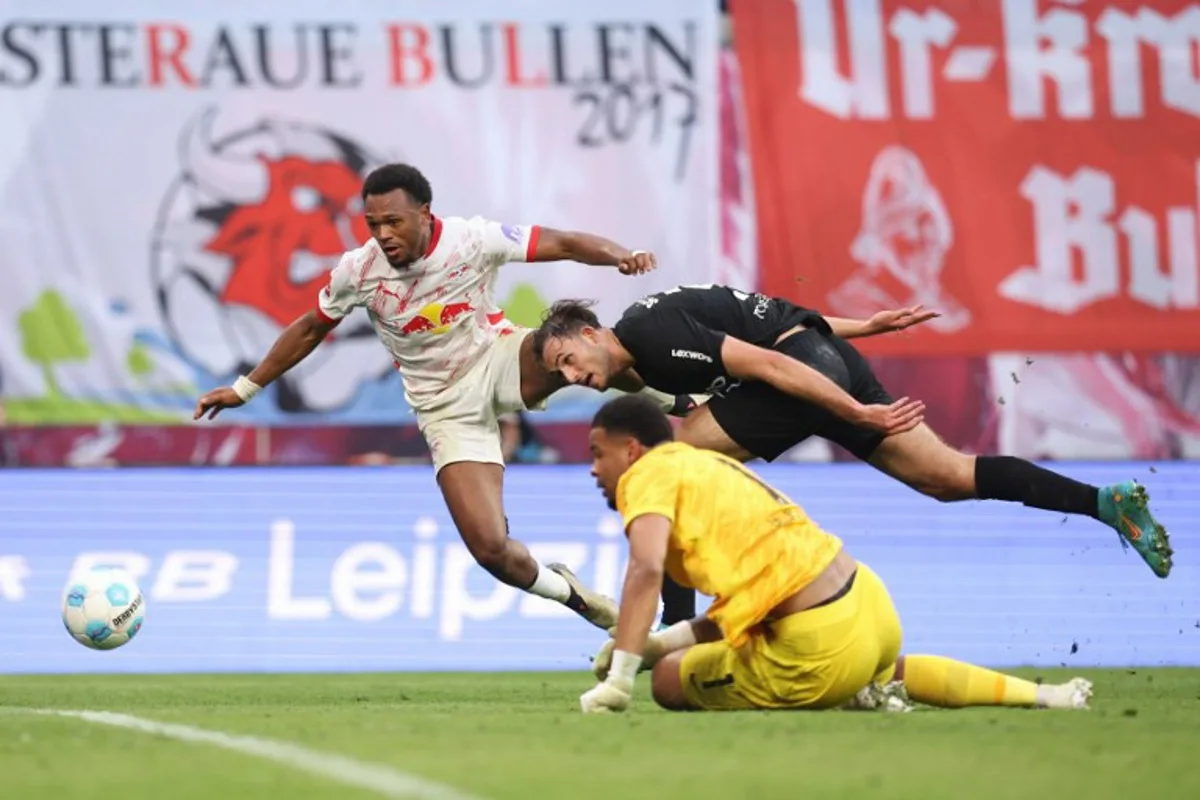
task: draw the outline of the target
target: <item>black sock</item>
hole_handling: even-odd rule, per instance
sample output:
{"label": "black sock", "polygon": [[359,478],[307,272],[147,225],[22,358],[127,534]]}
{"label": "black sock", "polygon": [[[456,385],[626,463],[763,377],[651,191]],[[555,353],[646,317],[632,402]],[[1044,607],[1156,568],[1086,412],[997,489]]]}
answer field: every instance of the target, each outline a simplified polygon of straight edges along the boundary
{"label": "black sock", "polygon": [[1082,483],[1018,458],[1007,456],[980,456],[976,458],[975,472],[976,496],[980,499],[989,499],[1018,502],[1030,507],[1072,514],[1084,515],[1099,519],[1097,487]]}
{"label": "black sock", "polygon": [[668,576],[664,575],[662,589],[664,608],[661,622],[667,626],[686,620],[690,620],[696,616],[696,594],[695,590],[680,586]]}
{"label": "black sock", "polygon": [[585,614],[588,610],[588,606],[581,596],[571,587],[567,600],[562,604],[572,611],[579,614]]}

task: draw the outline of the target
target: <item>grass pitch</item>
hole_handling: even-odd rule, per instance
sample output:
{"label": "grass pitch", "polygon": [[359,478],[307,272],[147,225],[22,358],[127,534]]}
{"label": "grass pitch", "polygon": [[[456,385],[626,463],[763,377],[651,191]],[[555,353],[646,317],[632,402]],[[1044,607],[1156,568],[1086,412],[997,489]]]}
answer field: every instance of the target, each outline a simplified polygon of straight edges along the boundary
{"label": "grass pitch", "polygon": [[[1055,682],[1080,673],[1096,682],[1094,709],[1084,713],[1000,709],[920,710],[904,715],[844,712],[671,714],[653,708],[644,677],[634,710],[624,715],[586,717],[578,711],[577,697],[592,685],[589,673],[402,674],[0,677],[0,797],[126,800],[173,798],[364,798],[389,796],[254,755],[66,717],[32,714],[25,709],[105,710],[232,735],[251,735],[392,768],[476,798],[656,798],[872,798],[1021,798],[1200,798],[1200,770],[1193,770],[1200,745],[1200,670],[1136,669],[1021,672]],[[406,796],[434,796],[419,788]]]}

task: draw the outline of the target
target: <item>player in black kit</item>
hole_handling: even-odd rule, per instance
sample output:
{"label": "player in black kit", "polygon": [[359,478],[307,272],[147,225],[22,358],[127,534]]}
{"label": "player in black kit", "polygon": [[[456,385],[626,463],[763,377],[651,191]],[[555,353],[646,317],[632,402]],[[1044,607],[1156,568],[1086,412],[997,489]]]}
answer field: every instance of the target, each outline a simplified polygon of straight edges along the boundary
{"label": "player in black kit", "polygon": [[993,498],[1057,512],[1090,516],[1117,530],[1123,545],[1132,545],[1159,578],[1170,574],[1172,553],[1165,529],[1149,513],[1145,488],[1131,481],[1102,488],[1084,484],[1013,456],[973,456],[953,450],[922,422],[923,404],[906,398],[895,402],[877,379],[866,360],[846,339],[906,327],[929,318],[931,312],[889,312],[892,325],[829,318],[785,300],[719,286],[680,287],[640,299],[629,308],[613,328],[603,328],[587,302],[561,300],[552,307],[534,337],[534,350],[547,368],[559,372],[567,382],[604,391],[614,375],[632,372],[651,387],[672,394],[709,394],[711,399],[688,414],[677,439],[745,461],[757,457],[770,461],[814,434],[835,442],[890,476],[939,501]]}

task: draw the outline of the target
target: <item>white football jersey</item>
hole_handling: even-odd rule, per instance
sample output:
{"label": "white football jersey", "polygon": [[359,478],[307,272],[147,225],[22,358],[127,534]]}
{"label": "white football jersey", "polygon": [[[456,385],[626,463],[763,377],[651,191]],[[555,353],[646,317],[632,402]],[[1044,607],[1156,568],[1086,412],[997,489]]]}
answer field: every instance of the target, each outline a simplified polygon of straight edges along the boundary
{"label": "white football jersey", "polygon": [[497,338],[515,331],[494,301],[494,287],[499,268],[503,263],[528,261],[536,250],[538,227],[505,225],[481,218],[434,218],[430,245],[424,256],[404,269],[393,268],[374,239],[358,249],[345,253],[330,275],[329,284],[319,293],[318,312],[326,321],[337,322],[358,305],[366,308],[375,331],[390,353],[403,378],[406,400],[416,411],[430,407],[442,391],[474,365]]}

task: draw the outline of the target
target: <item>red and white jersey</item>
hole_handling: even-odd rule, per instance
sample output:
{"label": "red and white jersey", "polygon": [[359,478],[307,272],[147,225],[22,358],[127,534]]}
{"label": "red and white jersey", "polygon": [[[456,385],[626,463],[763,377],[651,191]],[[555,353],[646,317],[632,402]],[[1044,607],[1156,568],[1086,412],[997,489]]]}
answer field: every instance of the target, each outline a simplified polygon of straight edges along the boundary
{"label": "red and white jersey", "polygon": [[477,362],[497,338],[514,330],[494,301],[494,287],[499,267],[504,263],[529,261],[536,248],[539,229],[535,226],[511,226],[480,218],[435,217],[429,247],[423,256],[404,269],[392,268],[375,240],[344,254],[319,297],[317,313],[328,322],[337,322],[358,305],[366,308],[373,326],[401,373],[407,401],[417,411],[431,406],[439,394]]}

